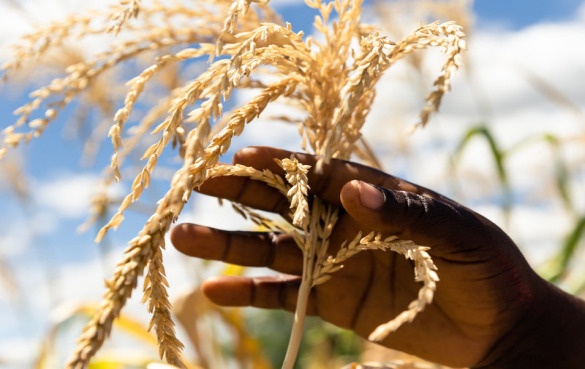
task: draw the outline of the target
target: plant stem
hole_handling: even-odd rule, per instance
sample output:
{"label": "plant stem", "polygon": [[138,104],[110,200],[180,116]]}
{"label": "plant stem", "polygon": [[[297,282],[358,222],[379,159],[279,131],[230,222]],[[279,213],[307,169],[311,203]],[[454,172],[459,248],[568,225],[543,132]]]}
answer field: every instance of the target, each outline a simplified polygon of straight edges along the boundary
{"label": "plant stem", "polygon": [[288,346],[284,361],[282,365],[282,369],[292,369],[296,359],[300,345],[303,331],[306,314],[306,309],[309,295],[312,285],[312,279],[314,259],[314,252],[309,252],[309,255],[305,255],[302,279],[297,298],[294,321]]}

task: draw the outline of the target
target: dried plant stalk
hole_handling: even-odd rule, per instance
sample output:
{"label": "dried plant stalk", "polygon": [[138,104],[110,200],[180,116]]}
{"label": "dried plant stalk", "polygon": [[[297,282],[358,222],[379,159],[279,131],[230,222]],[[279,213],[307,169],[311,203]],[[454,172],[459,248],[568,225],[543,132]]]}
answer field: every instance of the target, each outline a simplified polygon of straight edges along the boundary
{"label": "dried plant stalk", "polygon": [[286,354],[282,365],[282,369],[292,369],[296,359],[300,345],[304,323],[306,315],[306,309],[309,295],[315,280],[319,276],[316,272],[318,267],[325,259],[329,244],[329,238],[338,218],[338,212],[329,206],[322,204],[320,199],[315,196],[313,202],[306,231],[302,234],[295,230],[293,234],[295,241],[303,253],[303,270],[297,299],[293,326]]}
{"label": "dried plant stalk", "polygon": [[[282,167],[286,174],[285,177],[291,187],[287,194],[291,207],[294,211],[292,224],[304,230],[304,235],[294,230],[295,240],[297,244],[303,252],[303,271],[297,299],[293,326],[287,350],[282,367],[284,369],[291,369],[294,365],[300,344],[306,313],[306,308],[312,283],[312,278],[313,266],[315,262],[315,256],[319,253],[319,249],[328,246],[324,243],[320,243],[315,228],[315,220],[317,216],[310,217],[307,197],[309,186],[306,174],[311,166],[300,164],[293,156],[289,159],[277,160],[277,163]],[[315,199],[314,204],[314,212],[318,211],[319,204],[319,200]]]}

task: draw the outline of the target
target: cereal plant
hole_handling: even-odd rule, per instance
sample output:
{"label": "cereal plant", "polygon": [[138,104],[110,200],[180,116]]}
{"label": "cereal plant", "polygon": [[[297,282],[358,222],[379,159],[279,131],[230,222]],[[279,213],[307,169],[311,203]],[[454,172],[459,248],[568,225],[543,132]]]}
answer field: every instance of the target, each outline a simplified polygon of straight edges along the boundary
{"label": "cereal plant", "polygon": [[[97,234],[96,242],[120,225],[129,206],[141,198],[163,154],[170,152],[180,158],[182,165],[169,179],[169,190],[157,203],[157,208],[136,237],[131,240],[113,275],[107,282],[103,301],[82,333],[77,347],[67,364],[70,369],[84,369],[105,341],[140,278],[144,274],[143,300],[152,316],[150,327],[156,334],[160,356],[175,367],[186,367],[181,356],[183,344],[176,338],[163,261],[164,237],[181,213],[192,192],[207,179],[216,176],[246,176],[269,184],[289,199],[291,211],[290,224],[282,226],[236,203],[236,208],[254,222],[271,230],[291,233],[304,256],[302,279],[289,346],[282,368],[290,369],[294,364],[301,339],[307,299],[311,288],[328,280],[348,258],[363,250],[377,249],[399,253],[415,262],[414,278],[422,284],[417,298],[400,314],[371,333],[369,340],[379,341],[416,316],[432,300],[438,278],[436,269],[425,247],[391,235],[357,234],[332,255],[328,249],[328,241],[338,216],[335,209],[308,195],[307,172],[317,171],[332,158],[377,161],[360,133],[376,94],[375,86],[385,71],[405,56],[429,47],[439,47],[446,59],[436,79],[416,126],[424,127],[450,87],[449,81],[461,63],[461,53],[465,46],[461,27],[453,22],[422,25],[400,40],[391,40],[374,27],[361,23],[362,0],[306,0],[305,5],[318,11],[314,25],[320,35],[309,38],[289,24],[283,24],[265,0],[203,0],[170,4],[154,1],[126,0],[106,11],[75,14],[44,27],[25,37],[14,47],[14,58],[3,65],[4,79],[9,78],[29,63],[44,63],[56,48],[66,46],[68,40],[88,38],[96,34],[109,34],[109,45],[89,58],[71,61],[64,74],[32,93],[30,102],[17,109],[17,121],[5,129],[0,158],[13,148],[42,137],[43,131],[58,118],[61,111],[77,99],[86,104],[103,104],[108,112],[108,91],[115,82],[116,67],[131,60],[149,60],[149,66],[126,83],[125,97],[108,127],[95,127],[89,143],[102,132],[107,132],[113,147],[110,166],[104,171],[104,188],[114,181],[123,181],[124,161],[139,151],[149,131],[157,140],[139,154],[144,163],[131,183],[131,191],[122,199],[116,212]],[[277,160],[283,175],[239,165],[218,165],[219,158],[228,151],[232,142],[274,102],[284,103],[304,113],[304,119],[282,118],[297,123],[301,149],[321,157],[314,168],[301,163],[294,157]],[[205,70],[184,82],[170,81],[166,92],[142,119],[135,119],[133,112],[146,88],[171,68],[178,68],[203,59],[208,60]],[[257,94],[244,104],[224,112],[233,94],[242,90],[252,90]],[[103,196],[95,199],[92,220],[104,217],[109,199]]]}

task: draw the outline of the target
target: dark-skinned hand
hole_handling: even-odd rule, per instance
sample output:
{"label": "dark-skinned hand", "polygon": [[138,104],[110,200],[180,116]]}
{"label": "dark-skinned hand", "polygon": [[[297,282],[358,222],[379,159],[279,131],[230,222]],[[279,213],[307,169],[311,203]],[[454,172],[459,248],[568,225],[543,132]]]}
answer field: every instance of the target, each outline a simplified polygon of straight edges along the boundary
{"label": "dark-skinned hand", "polygon": [[[580,358],[570,354],[573,349],[585,345],[585,307],[582,301],[562,292],[536,275],[513,242],[501,229],[477,213],[435,192],[368,167],[346,161],[332,160],[318,174],[314,169],[318,158],[307,154],[294,154],[299,161],[312,166],[308,176],[311,194],[340,209],[340,216],[331,237],[330,252],[333,256],[343,241],[353,239],[360,230],[364,235],[373,230],[413,241],[419,245],[429,246],[440,277],[433,303],[409,323],[388,336],[381,344],[451,367],[503,368],[585,368],[585,357],[581,348]],[[205,294],[215,303],[228,306],[250,306],[294,311],[302,267],[302,254],[290,236],[253,232],[229,232],[191,224],[181,224],[172,229],[171,238],[176,248],[187,255],[247,266],[267,267],[284,274],[261,277],[216,277],[206,281],[202,287]],[[420,284],[414,281],[412,262],[393,252],[364,251],[344,262],[344,268],[333,274],[330,280],[312,290],[308,305],[308,312],[340,327],[352,330],[366,338],[377,326],[390,320],[406,308],[409,302],[416,299]],[[208,180],[198,189],[201,193],[239,202],[247,206],[280,214],[286,218],[290,216],[289,201],[275,189],[246,177],[220,177]],[[272,158],[289,158],[292,152],[266,147],[240,149],[233,162],[285,175]]]}

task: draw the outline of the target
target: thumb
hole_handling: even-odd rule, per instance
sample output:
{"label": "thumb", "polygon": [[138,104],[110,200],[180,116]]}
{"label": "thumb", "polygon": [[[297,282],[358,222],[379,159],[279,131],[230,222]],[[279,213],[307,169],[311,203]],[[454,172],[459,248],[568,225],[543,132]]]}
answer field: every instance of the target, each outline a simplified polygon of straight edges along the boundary
{"label": "thumb", "polygon": [[420,245],[432,247],[434,255],[451,254],[457,250],[465,250],[478,247],[476,240],[481,240],[481,233],[492,233],[485,230],[496,226],[474,212],[460,205],[406,191],[391,190],[356,180],[344,184],[340,194],[341,201],[346,211],[359,223],[369,228],[387,235],[396,235],[403,239],[409,239]]}

